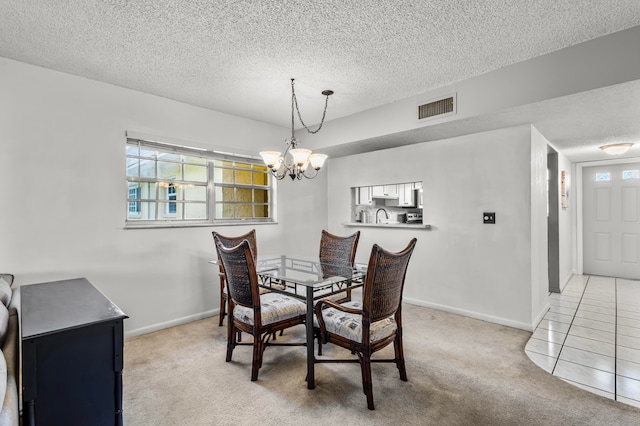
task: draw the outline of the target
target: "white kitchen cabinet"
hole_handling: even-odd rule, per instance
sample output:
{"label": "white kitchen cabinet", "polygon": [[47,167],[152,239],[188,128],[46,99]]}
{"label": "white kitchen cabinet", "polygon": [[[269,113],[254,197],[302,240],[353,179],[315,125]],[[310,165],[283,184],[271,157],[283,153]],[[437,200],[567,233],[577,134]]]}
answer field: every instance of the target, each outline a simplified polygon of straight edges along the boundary
{"label": "white kitchen cabinet", "polygon": [[372,187],[372,197],[375,198],[394,199],[398,197],[398,185],[395,184],[391,185],[378,185]]}
{"label": "white kitchen cabinet", "polygon": [[384,191],[384,195],[387,196],[391,197],[398,196],[398,185],[384,185],[383,187]]}
{"label": "white kitchen cabinet", "polygon": [[398,202],[397,206],[401,207],[405,205],[405,192],[404,190],[405,184],[398,184],[397,186],[398,198]]}
{"label": "white kitchen cabinet", "polygon": [[357,187],[356,190],[356,205],[372,205],[372,187]]}
{"label": "white kitchen cabinet", "polygon": [[415,206],[415,198],[414,183],[406,183],[397,185],[398,189],[398,207],[411,207]]}

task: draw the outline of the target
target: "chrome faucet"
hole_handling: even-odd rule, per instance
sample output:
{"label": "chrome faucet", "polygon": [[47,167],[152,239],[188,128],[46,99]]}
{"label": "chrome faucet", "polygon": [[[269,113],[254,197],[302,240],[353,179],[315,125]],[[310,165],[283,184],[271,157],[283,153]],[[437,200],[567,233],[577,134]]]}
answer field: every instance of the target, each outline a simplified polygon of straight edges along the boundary
{"label": "chrome faucet", "polygon": [[385,214],[386,219],[389,219],[389,216],[387,212],[384,208],[379,208],[376,212],[376,216],[375,214],[376,219],[376,223],[379,223],[378,213],[381,211],[383,211]]}

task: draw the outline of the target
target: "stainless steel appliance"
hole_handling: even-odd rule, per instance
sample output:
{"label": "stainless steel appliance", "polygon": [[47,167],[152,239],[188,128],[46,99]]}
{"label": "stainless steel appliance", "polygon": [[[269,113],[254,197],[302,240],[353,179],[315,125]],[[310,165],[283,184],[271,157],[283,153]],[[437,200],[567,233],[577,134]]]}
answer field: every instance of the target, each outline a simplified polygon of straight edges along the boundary
{"label": "stainless steel appliance", "polygon": [[422,222],[423,217],[422,213],[406,213],[406,223],[417,223]]}

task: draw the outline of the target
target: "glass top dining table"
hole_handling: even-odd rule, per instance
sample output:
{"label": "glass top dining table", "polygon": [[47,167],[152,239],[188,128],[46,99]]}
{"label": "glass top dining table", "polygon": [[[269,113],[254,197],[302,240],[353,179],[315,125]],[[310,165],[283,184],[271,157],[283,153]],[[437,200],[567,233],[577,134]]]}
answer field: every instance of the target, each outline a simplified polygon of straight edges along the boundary
{"label": "glass top dining table", "polygon": [[314,308],[316,300],[363,286],[366,269],[366,265],[362,264],[351,265],[351,263],[322,261],[318,258],[311,258],[299,256],[280,255],[278,256],[258,256],[256,264],[256,270],[261,286],[277,292],[284,293],[304,300],[307,308],[306,315],[307,378],[307,389],[315,389],[314,318]]}
{"label": "glass top dining table", "polygon": [[[288,255],[268,255],[266,256],[258,256],[256,263],[256,270],[259,280],[259,285],[272,291],[283,293],[304,300],[306,304],[306,336],[307,358],[307,389],[315,389],[314,320],[314,306],[316,300],[363,286],[367,264],[354,264],[340,262],[322,261],[318,258]],[[209,262],[217,264],[217,260]]]}

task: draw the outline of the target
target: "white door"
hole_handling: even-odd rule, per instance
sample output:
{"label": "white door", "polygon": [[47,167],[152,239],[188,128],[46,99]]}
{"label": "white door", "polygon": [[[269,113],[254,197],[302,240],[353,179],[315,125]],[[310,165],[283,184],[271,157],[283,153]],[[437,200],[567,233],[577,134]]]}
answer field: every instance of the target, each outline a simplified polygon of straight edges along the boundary
{"label": "white door", "polygon": [[587,167],[583,168],[583,253],[584,273],[587,274],[634,279],[640,279],[640,163]]}

